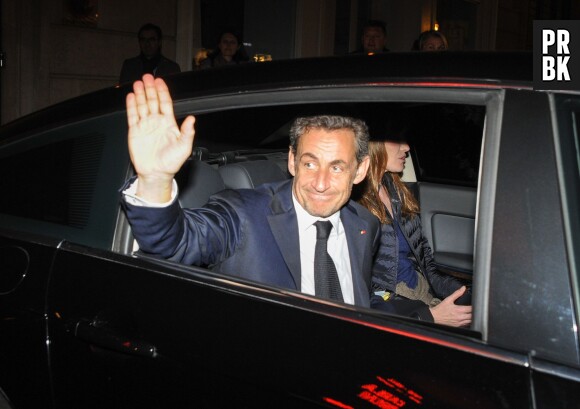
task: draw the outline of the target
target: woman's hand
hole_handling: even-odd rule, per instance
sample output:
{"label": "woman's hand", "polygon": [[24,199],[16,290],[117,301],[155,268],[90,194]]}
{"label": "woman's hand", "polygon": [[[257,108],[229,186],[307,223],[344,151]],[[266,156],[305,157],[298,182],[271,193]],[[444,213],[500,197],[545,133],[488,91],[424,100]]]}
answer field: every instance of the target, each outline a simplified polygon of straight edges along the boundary
{"label": "woman's hand", "polygon": [[435,323],[457,327],[466,326],[471,325],[472,315],[472,306],[455,305],[455,301],[465,293],[467,287],[463,286],[447,297],[438,305],[430,308],[431,314],[433,315]]}

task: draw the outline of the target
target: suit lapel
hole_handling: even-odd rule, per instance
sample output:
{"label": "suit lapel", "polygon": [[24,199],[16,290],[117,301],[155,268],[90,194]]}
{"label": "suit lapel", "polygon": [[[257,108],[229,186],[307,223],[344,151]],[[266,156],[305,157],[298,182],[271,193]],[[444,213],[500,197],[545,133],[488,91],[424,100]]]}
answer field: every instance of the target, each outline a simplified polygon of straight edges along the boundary
{"label": "suit lapel", "polygon": [[272,214],[268,216],[269,225],[288,268],[294,280],[297,290],[300,291],[301,287],[301,274],[300,249],[297,216],[293,205],[291,189],[292,181],[287,182],[289,183],[283,185],[279,191],[274,195],[271,204]]}
{"label": "suit lapel", "polygon": [[[272,232],[288,268],[294,280],[297,291],[301,290],[301,270],[299,237],[297,217],[292,200],[292,180],[282,186],[273,196],[271,207],[272,214],[267,217]],[[369,257],[368,240],[369,225],[364,219],[360,218],[354,209],[348,203],[341,209],[341,220],[344,228],[349,250],[349,254],[352,274],[355,305],[369,306],[369,290],[370,272],[363,269],[365,257]]]}
{"label": "suit lapel", "polygon": [[359,217],[347,204],[341,211],[341,220],[344,227],[348,245],[352,275],[354,296],[356,305],[368,305],[369,292],[367,276],[370,272],[363,271],[364,258],[368,253],[368,239],[367,234],[369,227],[365,220]]}

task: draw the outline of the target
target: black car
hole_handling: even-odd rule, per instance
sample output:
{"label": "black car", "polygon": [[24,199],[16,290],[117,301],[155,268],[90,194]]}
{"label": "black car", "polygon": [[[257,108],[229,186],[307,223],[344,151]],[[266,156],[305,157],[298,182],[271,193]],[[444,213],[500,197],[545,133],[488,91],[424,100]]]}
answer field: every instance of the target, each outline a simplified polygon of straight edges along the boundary
{"label": "black car", "polygon": [[281,61],[185,73],[167,78],[178,120],[191,113],[197,117],[194,153],[177,177],[182,206],[201,207],[210,195],[225,188],[249,187],[287,177],[288,128],[296,116],[334,112],[365,119],[373,138],[383,138],[391,132],[403,132],[413,148],[403,177],[420,201],[422,224],[440,270],[472,285],[474,316],[470,328],[453,328],[330,301],[140,254],[119,204],[121,185],[133,173],[127,151],[124,99],[130,87],[112,88],[64,102],[2,127],[0,141],[0,408],[161,408],[201,407],[336,408],[577,408],[580,401],[580,346],[578,332],[580,301],[580,92],[535,91],[532,86],[532,55],[525,53],[396,53],[384,55]]}

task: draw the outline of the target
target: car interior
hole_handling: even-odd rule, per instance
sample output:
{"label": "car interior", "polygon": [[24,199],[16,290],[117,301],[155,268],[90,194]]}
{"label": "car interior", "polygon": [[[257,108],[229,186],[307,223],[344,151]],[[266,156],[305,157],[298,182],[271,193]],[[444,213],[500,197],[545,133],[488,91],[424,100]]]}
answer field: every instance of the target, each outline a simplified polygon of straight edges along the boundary
{"label": "car interior", "polygon": [[[225,189],[253,188],[262,184],[290,178],[287,166],[289,128],[294,118],[301,115],[314,115],[321,112],[361,117],[368,123],[371,139],[388,139],[390,135],[407,140],[412,148],[402,177],[419,200],[424,231],[431,245],[436,263],[440,271],[468,282],[472,282],[477,187],[485,111],[485,107],[458,104],[400,103],[367,103],[351,104],[337,103],[250,108],[196,115],[196,138],[194,152],[176,177],[179,188],[179,201],[183,207],[198,207],[203,205],[211,195]],[[227,145],[227,141],[237,141],[239,146]],[[260,121],[248,121],[248,118],[260,118]],[[357,192],[353,189],[353,200]]]}

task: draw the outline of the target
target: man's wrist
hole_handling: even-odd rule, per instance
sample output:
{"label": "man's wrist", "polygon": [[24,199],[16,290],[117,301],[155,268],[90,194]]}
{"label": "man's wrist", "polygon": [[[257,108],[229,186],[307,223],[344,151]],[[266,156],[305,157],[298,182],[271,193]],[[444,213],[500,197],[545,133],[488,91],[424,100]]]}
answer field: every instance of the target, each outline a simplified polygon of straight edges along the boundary
{"label": "man's wrist", "polygon": [[138,206],[153,207],[166,207],[172,204],[176,200],[178,193],[178,189],[177,184],[174,179],[170,183],[171,186],[170,197],[168,200],[162,202],[158,201],[152,201],[138,194],[139,186],[141,182],[139,178],[137,178],[122,192],[124,196],[127,203]]}
{"label": "man's wrist", "polygon": [[165,203],[171,200],[172,192],[172,185],[173,177],[148,177],[138,176],[138,183],[136,187],[135,195],[150,203]]}

